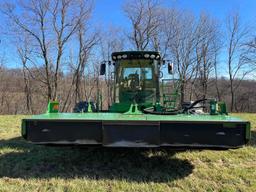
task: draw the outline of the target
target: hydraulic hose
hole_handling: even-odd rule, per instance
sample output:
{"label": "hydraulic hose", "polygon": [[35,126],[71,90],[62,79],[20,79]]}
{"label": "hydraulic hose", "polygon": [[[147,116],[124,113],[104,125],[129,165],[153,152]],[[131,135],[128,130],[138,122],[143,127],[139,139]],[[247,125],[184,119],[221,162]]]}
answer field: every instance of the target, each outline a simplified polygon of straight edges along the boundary
{"label": "hydraulic hose", "polygon": [[191,109],[195,108],[195,104],[196,106],[197,104],[208,100],[210,99],[205,98],[204,99],[200,99],[195,101],[187,107],[183,108],[183,113],[184,113]]}
{"label": "hydraulic hose", "polygon": [[167,111],[156,111],[155,112],[154,107],[151,107],[143,109],[143,112],[146,114],[164,115],[175,115],[185,113],[194,108],[196,108],[195,106],[199,103],[209,100],[210,99],[204,98],[206,99],[200,99],[195,101],[189,105],[189,106],[182,109],[176,109],[169,111],[168,112],[165,107],[165,110]]}

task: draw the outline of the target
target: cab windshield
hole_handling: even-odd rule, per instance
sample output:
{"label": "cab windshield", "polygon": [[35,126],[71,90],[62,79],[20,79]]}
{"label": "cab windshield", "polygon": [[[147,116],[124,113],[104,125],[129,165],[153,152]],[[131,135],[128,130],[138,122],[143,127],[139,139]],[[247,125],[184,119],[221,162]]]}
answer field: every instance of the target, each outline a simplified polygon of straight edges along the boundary
{"label": "cab windshield", "polygon": [[154,73],[155,66],[152,61],[144,60],[131,60],[127,61],[123,61],[117,65],[116,87],[115,88],[115,102],[132,102],[136,101],[136,103],[143,103],[148,102],[152,103],[155,97],[156,91],[155,71]]}
{"label": "cab windshield", "polygon": [[128,76],[137,75],[139,76],[137,77],[141,80],[143,79],[147,80],[151,80],[152,78],[152,69],[148,67],[146,68],[141,68],[133,67],[131,68],[124,68],[123,71],[123,79],[128,78],[130,77]]}

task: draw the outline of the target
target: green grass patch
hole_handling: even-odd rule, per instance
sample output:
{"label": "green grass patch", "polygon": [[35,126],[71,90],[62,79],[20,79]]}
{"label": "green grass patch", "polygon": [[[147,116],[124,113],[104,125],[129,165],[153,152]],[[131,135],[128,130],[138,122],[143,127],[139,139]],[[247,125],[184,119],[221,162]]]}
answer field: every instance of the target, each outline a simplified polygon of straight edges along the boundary
{"label": "green grass patch", "polygon": [[252,138],[249,144],[243,148],[228,150],[189,150],[183,151],[161,150],[118,149],[66,147],[41,146],[29,144],[20,137],[20,127],[21,119],[25,116],[0,116],[0,192],[4,191],[9,192],[15,191],[19,192],[50,191],[126,191],[212,191],[256,191],[256,114],[232,114],[251,121],[253,129],[252,132]]}

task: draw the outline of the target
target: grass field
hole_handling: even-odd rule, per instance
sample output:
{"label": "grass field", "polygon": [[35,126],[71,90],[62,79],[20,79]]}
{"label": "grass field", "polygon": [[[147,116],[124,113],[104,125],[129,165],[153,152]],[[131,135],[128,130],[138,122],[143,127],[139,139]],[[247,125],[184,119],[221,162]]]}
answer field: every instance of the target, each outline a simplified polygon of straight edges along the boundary
{"label": "grass field", "polygon": [[234,114],[251,121],[253,129],[251,142],[246,146],[242,148],[229,150],[192,150],[182,151],[160,150],[144,150],[132,149],[126,150],[97,148],[93,149],[69,147],[54,147],[36,146],[25,142],[20,136],[20,120],[25,116],[0,116],[0,192],[4,191],[8,192],[63,191],[143,191],[233,191],[256,191],[256,114]]}

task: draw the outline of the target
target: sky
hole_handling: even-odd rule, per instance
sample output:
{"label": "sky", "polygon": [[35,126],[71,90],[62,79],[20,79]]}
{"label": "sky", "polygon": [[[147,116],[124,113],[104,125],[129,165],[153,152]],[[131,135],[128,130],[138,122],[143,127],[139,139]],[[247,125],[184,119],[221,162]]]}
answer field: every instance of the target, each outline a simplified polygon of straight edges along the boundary
{"label": "sky", "polygon": [[[160,0],[164,6],[171,7],[175,7],[179,9],[183,9],[187,11],[192,11],[195,15],[199,15],[203,11],[216,18],[222,23],[225,23],[225,18],[229,13],[234,12],[239,12],[241,17],[242,21],[253,26],[256,24],[256,0]],[[95,4],[92,19],[92,24],[105,28],[107,28],[112,25],[113,26],[119,26],[126,29],[129,29],[129,22],[123,13],[122,9],[126,0],[95,0]],[[5,55],[9,67],[16,67],[18,66],[17,62],[13,60],[13,55],[16,53],[13,53],[14,49],[8,45],[8,40],[0,36],[0,55]],[[0,19],[0,27],[4,28],[4,23],[3,19]]]}
{"label": "sky", "polygon": [[[256,24],[256,0],[159,0],[166,6],[171,7],[175,7],[186,10],[191,11],[196,15],[199,15],[203,11],[215,17],[221,21],[225,21],[225,17],[231,12],[235,11],[240,13],[241,17],[244,22],[251,22],[255,21]],[[126,0],[95,0],[94,22],[100,23],[104,25],[114,25],[127,26],[128,21],[124,14],[122,13],[122,9]]]}

